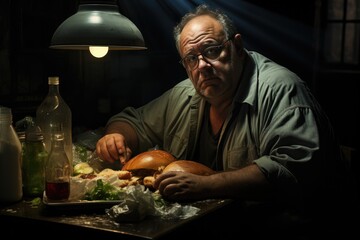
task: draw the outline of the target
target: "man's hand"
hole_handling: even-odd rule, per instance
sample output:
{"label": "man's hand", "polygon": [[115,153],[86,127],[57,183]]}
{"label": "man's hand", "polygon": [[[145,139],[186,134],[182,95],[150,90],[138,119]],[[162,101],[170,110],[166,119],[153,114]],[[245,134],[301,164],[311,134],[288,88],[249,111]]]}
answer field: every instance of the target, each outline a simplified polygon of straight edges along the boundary
{"label": "man's hand", "polygon": [[99,139],[96,145],[96,150],[98,157],[105,161],[112,163],[116,161],[120,161],[121,164],[125,164],[130,158],[132,153],[131,149],[127,147],[126,141],[124,136],[122,134],[116,133],[112,133],[106,135]]}
{"label": "man's hand", "polygon": [[159,193],[166,199],[174,201],[178,201],[199,200],[208,198],[210,195],[208,189],[210,183],[207,182],[208,176],[203,176],[185,172],[175,171],[171,171],[158,175],[154,183],[154,188],[159,190]]}

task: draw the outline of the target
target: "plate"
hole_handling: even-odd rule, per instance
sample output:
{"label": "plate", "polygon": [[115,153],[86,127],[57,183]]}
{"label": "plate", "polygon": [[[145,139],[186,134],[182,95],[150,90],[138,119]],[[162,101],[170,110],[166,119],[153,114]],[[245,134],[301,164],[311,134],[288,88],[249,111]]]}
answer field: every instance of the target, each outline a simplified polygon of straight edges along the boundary
{"label": "plate", "polygon": [[45,213],[72,213],[76,214],[81,213],[105,213],[105,209],[108,209],[115,205],[119,204],[123,200],[73,200],[75,201],[61,200],[63,201],[48,200],[45,191],[42,200],[43,205],[43,209]]}

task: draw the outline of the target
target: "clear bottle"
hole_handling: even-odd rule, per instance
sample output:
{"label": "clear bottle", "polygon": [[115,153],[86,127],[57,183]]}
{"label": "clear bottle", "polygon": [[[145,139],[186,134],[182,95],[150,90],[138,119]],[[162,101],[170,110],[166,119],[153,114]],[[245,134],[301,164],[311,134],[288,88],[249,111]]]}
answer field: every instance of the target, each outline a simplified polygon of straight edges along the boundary
{"label": "clear bottle", "polygon": [[71,110],[60,94],[59,87],[59,77],[55,76],[56,77],[49,77],[48,80],[49,90],[47,95],[43,101],[39,106],[36,111],[36,124],[41,128],[43,133],[45,146],[48,153],[50,152],[51,148],[51,141],[52,127],[60,124],[63,126],[64,138],[65,150],[68,157],[72,165],[73,156],[72,143],[72,115]]}
{"label": "clear bottle", "polygon": [[0,203],[9,203],[19,201],[23,198],[22,183],[21,158],[22,158],[21,154],[22,150],[20,141],[18,137],[12,124],[12,112],[10,108],[0,106]]}
{"label": "clear bottle", "polygon": [[53,130],[52,139],[51,149],[49,155],[46,165],[45,172],[45,190],[46,196],[48,200],[53,200],[60,201],[69,199],[70,191],[71,169],[71,164],[69,159],[65,151],[64,133],[60,130]]}
{"label": "clear bottle", "polygon": [[43,135],[41,130],[39,126],[34,125],[28,128],[25,133],[25,141],[23,146],[22,167],[23,191],[24,197],[40,197],[43,195],[45,188],[45,165],[48,157],[48,153],[45,148],[45,145],[43,141]]}

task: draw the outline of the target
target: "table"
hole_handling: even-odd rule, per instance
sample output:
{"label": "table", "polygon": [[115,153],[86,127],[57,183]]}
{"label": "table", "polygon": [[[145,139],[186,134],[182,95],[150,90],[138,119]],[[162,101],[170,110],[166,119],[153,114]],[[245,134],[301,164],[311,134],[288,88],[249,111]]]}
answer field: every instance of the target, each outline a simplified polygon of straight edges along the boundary
{"label": "table", "polygon": [[[163,220],[159,217],[147,217],[143,220],[139,222],[127,223],[117,223],[113,221],[102,211],[89,212],[83,211],[68,211],[48,212],[43,203],[34,207],[30,201],[23,200],[20,202],[6,206],[2,206],[0,212],[0,220],[2,233],[6,232],[12,236],[27,234],[34,236],[43,236],[47,238],[55,237],[57,239],[62,237],[70,239],[74,239],[74,237],[83,237],[80,239],[108,239],[116,237],[122,239],[165,239],[194,236],[203,237],[208,234],[214,236],[213,230],[217,229],[220,223],[219,214],[226,214],[228,208],[234,201],[227,199],[223,200],[209,200],[197,202],[190,204],[201,209],[197,215],[187,219],[167,220]],[[51,233],[51,236],[44,236],[45,232]],[[29,232],[24,229],[33,229]]]}
{"label": "table", "polygon": [[250,239],[254,240],[261,239],[298,239],[305,240],[330,238],[336,236],[340,239],[356,239],[355,235],[359,235],[357,229],[358,223],[357,214],[350,218],[340,218],[335,222],[332,217],[330,226],[322,221],[315,224],[299,221],[288,215],[273,215],[273,207],[257,205],[252,207],[235,200],[224,199],[226,200],[210,200],[198,202],[193,204],[201,209],[197,215],[185,220],[164,220],[154,217],[146,218],[139,222],[118,224],[110,220],[103,211],[73,211],[46,212],[42,205],[33,207],[30,202],[26,200],[6,206],[0,206],[0,216],[1,236],[22,237],[36,237],[36,239],[62,239],[66,240],[93,239],[99,240],[114,239],[188,239]]}

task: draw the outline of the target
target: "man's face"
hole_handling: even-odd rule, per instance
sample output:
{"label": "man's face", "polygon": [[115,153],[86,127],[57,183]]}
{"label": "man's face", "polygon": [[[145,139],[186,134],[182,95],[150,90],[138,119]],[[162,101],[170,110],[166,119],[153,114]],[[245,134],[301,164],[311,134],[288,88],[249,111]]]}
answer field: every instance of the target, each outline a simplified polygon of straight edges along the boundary
{"label": "man's face", "polygon": [[184,66],[197,92],[210,101],[213,100],[232,97],[233,93],[240,76],[239,56],[236,53],[232,40],[227,41],[226,37],[221,24],[213,18],[206,16],[200,16],[191,20],[183,29],[180,36],[179,47],[180,54],[183,59]]}

